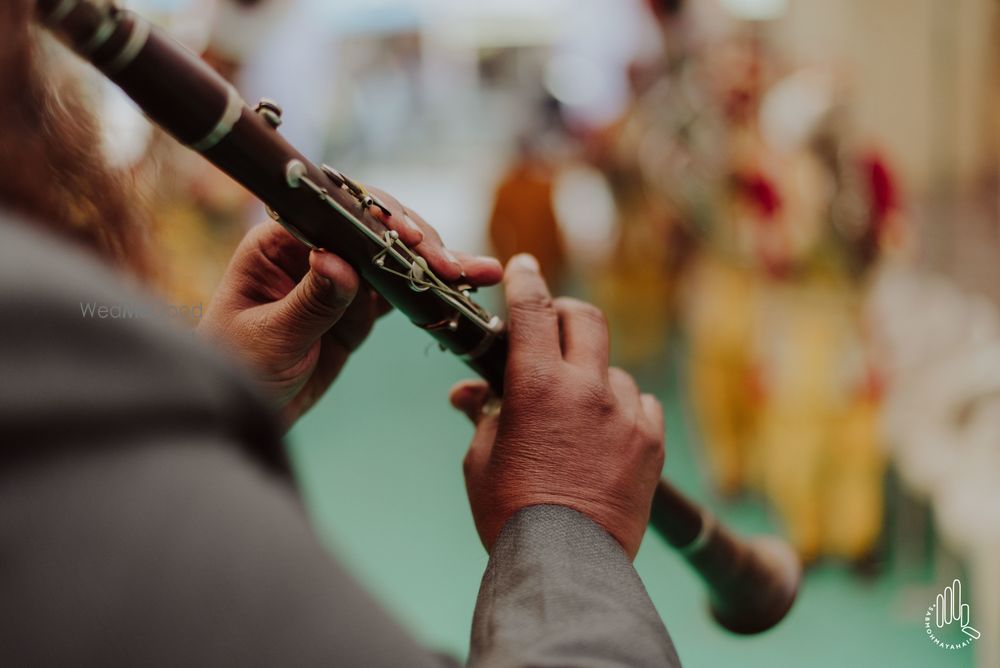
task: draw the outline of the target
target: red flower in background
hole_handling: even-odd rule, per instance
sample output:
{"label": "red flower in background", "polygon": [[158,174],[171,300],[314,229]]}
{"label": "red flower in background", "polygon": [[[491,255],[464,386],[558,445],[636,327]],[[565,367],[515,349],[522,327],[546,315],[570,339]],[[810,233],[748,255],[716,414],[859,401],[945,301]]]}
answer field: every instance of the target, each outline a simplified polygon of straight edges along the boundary
{"label": "red flower in background", "polygon": [[872,230],[877,237],[881,232],[884,222],[899,206],[899,198],[894,176],[885,161],[878,153],[873,151],[861,158],[861,166],[870,192],[870,222]]}
{"label": "red flower in background", "polygon": [[735,178],[738,195],[748,202],[763,219],[767,221],[773,220],[781,209],[782,203],[780,195],[774,183],[764,174],[760,172],[751,172],[753,173],[737,174]]}

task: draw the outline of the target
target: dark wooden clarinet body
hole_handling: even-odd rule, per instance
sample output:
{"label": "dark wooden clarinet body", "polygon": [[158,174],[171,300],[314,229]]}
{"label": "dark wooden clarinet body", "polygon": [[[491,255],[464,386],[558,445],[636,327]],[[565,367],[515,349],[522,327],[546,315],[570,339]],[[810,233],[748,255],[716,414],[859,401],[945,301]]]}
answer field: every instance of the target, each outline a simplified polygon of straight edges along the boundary
{"label": "dark wooden clarinet body", "polygon": [[[325,165],[317,167],[284,140],[277,130],[282,116],[278,106],[265,100],[251,110],[232,86],[199,58],[136,15],[120,9],[108,0],[37,0],[38,19],[118,85],[160,126],[213,163],[265,203],[271,215],[305,244],[332,250],[349,261],[369,284],[412,321],[487,380],[498,394],[502,393],[507,348],[502,321],[472,301],[466,286],[445,284],[372,213],[384,207],[378,199],[348,177]],[[666,482],[661,480],[654,499],[651,524],[698,571],[710,589],[711,608],[718,622],[736,633],[754,633],[768,629],[782,619],[793,603],[800,575],[799,563],[787,545],[772,539],[742,542]]]}

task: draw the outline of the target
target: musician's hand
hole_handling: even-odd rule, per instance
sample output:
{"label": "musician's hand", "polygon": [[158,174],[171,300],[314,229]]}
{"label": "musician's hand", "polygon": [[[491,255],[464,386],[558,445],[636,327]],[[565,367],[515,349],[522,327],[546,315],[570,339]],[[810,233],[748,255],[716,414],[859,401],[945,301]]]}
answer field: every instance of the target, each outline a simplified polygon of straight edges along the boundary
{"label": "musician's hand", "polygon": [[651,395],[641,394],[633,379],[621,369],[608,369],[609,337],[604,315],[593,306],[571,299],[552,300],[534,258],[522,255],[512,259],[504,277],[509,314],[509,355],[501,414],[490,411],[490,392],[483,382],[465,382],[454,386],[450,401],[477,423],[474,439],[463,464],[474,520],[485,547],[490,550],[504,524],[518,509],[545,503],[566,506],[585,514],[615,537],[630,557],[636,555],[649,518],[652,496],[664,462],[664,425],[661,404]]}
{"label": "musician's hand", "polygon": [[475,286],[495,285],[503,278],[503,267],[496,259],[489,257],[481,257],[450,250],[445,247],[438,233],[416,212],[403,206],[396,198],[377,188],[366,186],[367,190],[377,196],[390,211],[391,216],[383,216],[376,208],[372,211],[388,226],[398,232],[402,241],[427,260],[430,267],[439,277],[447,281],[457,281],[464,276],[464,280]]}
{"label": "musician's hand", "polygon": [[[342,369],[351,352],[365,340],[377,318],[389,310],[388,304],[362,283],[353,268],[332,252],[310,251],[278,224],[270,221],[251,230],[239,246],[198,329],[223,343],[241,357],[279,408],[289,425],[316,403]],[[459,255],[457,267],[452,267],[437,236],[429,227],[424,231],[402,230],[405,220],[394,212],[391,223],[405,241],[428,253],[429,266],[440,275],[458,278],[463,272],[471,285],[486,285],[499,282],[503,270],[495,260]]]}

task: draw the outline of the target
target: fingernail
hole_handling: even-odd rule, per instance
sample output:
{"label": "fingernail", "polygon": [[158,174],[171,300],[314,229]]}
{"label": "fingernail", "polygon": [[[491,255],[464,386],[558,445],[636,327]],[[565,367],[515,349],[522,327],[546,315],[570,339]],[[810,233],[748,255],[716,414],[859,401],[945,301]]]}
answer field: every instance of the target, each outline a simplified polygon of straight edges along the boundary
{"label": "fingernail", "polygon": [[498,266],[502,268],[502,264],[497,258],[490,256],[478,256],[477,260],[481,262],[488,263]]}
{"label": "fingernail", "polygon": [[[331,280],[327,277],[319,273],[315,268],[311,268],[310,273],[312,273],[320,287],[327,288],[331,286]],[[318,248],[313,248],[311,252],[316,255],[322,255],[326,253],[324,249],[316,247]]]}
{"label": "fingernail", "polygon": [[418,242],[423,240],[423,232],[419,226],[410,218],[408,214],[404,214],[403,220],[406,226],[414,235],[418,237]]}
{"label": "fingernail", "polygon": [[528,253],[523,253],[515,256],[511,259],[511,264],[515,267],[536,273],[540,273],[540,267],[536,258]]}
{"label": "fingernail", "polygon": [[443,252],[446,258],[449,262],[457,267],[461,270],[461,265],[457,257],[452,252],[447,249],[443,249]]}

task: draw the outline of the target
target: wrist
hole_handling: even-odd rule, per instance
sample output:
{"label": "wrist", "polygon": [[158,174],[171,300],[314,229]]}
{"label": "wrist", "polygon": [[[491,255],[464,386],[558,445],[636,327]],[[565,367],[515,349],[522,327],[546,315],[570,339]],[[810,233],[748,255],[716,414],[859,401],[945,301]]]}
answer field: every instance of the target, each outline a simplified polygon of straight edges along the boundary
{"label": "wrist", "polygon": [[[498,532],[494,546],[496,550],[523,543],[535,548],[543,544],[564,546],[568,550],[578,551],[584,549],[598,539],[618,549],[624,557],[629,556],[618,540],[605,528],[588,515],[567,505],[559,503],[539,503],[521,507],[508,517]],[[565,531],[567,526],[573,526],[573,531]]]}
{"label": "wrist", "polygon": [[512,499],[508,500],[498,499],[492,506],[491,532],[488,539],[484,537],[484,544],[491,550],[503,528],[515,516],[529,508],[545,506],[565,508],[585,517],[599,527],[616,541],[630,558],[634,559],[642,541],[649,518],[648,507],[645,513],[636,508],[625,507],[623,500],[605,499],[596,499],[578,495],[562,494],[539,490],[533,493],[521,493],[516,500]]}

